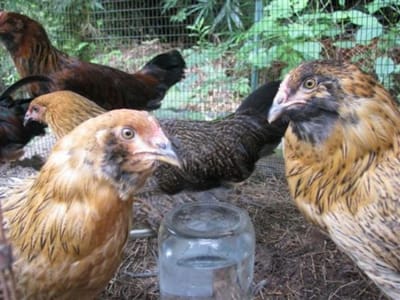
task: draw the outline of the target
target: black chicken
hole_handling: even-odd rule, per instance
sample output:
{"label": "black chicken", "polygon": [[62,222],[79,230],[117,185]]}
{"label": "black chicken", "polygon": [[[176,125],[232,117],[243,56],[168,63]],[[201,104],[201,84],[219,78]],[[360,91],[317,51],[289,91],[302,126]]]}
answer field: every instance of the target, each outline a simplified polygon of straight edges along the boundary
{"label": "black chicken", "polygon": [[24,116],[31,100],[31,98],[15,100],[10,96],[21,87],[32,83],[43,82],[48,82],[51,80],[45,76],[41,76],[29,76],[19,80],[5,90],[0,96],[0,162],[15,160],[23,155],[23,148],[33,137],[44,134],[45,125],[35,122],[30,122],[27,126],[23,126]]}

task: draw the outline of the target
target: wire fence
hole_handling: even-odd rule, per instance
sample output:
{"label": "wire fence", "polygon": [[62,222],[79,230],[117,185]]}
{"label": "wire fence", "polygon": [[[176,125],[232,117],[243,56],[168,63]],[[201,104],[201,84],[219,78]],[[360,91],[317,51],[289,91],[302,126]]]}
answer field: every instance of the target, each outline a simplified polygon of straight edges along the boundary
{"label": "wire fence", "polygon": [[[0,0],[0,8],[25,14],[43,24],[53,44],[70,55],[130,72],[137,70],[155,55],[173,48],[178,48],[182,53],[187,64],[186,78],[170,89],[163,101],[161,109],[155,111],[156,116],[163,118],[177,118],[210,120],[233,111],[252,90],[264,82],[282,78],[289,70],[305,60],[327,58],[353,62],[358,64],[367,71],[375,74],[384,85],[399,99],[400,87],[400,6],[396,1],[386,0],[364,1],[314,1],[280,0],[231,1],[211,2],[206,6],[202,1],[170,0],[135,1],[131,0],[96,0],[78,1],[78,5],[72,5],[72,1],[10,1]],[[2,47],[0,74],[4,87],[17,79],[16,71],[8,54]],[[28,155],[45,152],[51,147],[52,139],[36,139],[36,146],[27,150]]]}
{"label": "wire fence", "polygon": [[[187,63],[186,78],[170,89],[163,101],[162,108],[154,112],[159,118],[211,119],[234,111],[242,99],[263,82],[282,78],[289,70],[305,60],[325,58],[332,58],[356,63],[369,72],[374,73],[398,99],[400,91],[400,6],[396,1],[386,0],[364,1],[278,1],[218,1],[207,4],[200,1],[172,0],[135,1],[131,0],[96,0],[78,1],[79,5],[72,5],[72,1],[60,1],[56,0],[40,1],[9,1],[1,0],[0,8],[24,13],[43,24],[53,44],[70,55],[131,72],[137,70],[155,55],[173,48],[180,49]],[[4,87],[17,79],[16,72],[8,54],[2,49],[0,74]]]}
{"label": "wire fence", "polygon": [[[188,64],[186,79],[179,83],[168,93],[158,114],[162,117],[173,117],[210,119],[233,110],[248,93],[263,82],[280,78],[291,68],[305,60],[320,58],[334,58],[358,63],[367,71],[375,73],[396,97],[400,92],[398,76],[400,72],[399,5],[394,1],[347,1],[341,6],[334,1],[251,1],[240,17],[241,23],[246,25],[242,29],[233,28],[220,32],[213,30],[212,20],[208,24],[202,23],[196,14],[188,15],[183,22],[173,21],[186,9],[196,9],[195,1],[175,1],[176,5],[167,9],[165,4],[172,1],[141,1],[115,0],[87,1],[91,8],[62,7],[57,0],[38,3],[33,10],[28,7],[21,7],[10,1],[0,1],[1,8],[22,12],[44,24],[53,43],[59,48],[72,55],[80,55],[84,59],[118,68],[130,72],[135,71],[154,55],[172,48],[180,48]],[[9,60],[10,69],[2,68],[2,76],[9,84],[16,76]],[[218,11],[221,7],[212,7]]]}

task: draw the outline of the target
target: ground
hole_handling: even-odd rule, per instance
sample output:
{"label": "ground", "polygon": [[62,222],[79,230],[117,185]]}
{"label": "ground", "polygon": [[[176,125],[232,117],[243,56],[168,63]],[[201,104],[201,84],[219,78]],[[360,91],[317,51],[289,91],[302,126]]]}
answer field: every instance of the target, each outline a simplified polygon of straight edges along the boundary
{"label": "ground", "polygon": [[[256,239],[255,269],[253,290],[254,294],[254,300],[273,299],[386,299],[369,279],[352,263],[348,257],[336,248],[335,244],[315,227],[309,224],[301,215],[290,198],[285,178],[282,174],[283,163],[280,158],[272,158],[260,163],[255,173],[246,181],[220,193],[217,197],[224,195],[220,200],[227,201],[247,210],[255,227]],[[158,290],[156,261],[157,255],[157,242],[156,238],[131,240],[126,249],[124,262],[119,272],[103,294],[103,299],[158,299]],[[158,203],[158,211],[166,211],[174,205],[169,197],[163,204]],[[175,202],[192,200],[190,196],[186,194],[182,198],[174,197]],[[280,163],[281,170],[273,175],[270,168],[271,163],[278,168]],[[161,218],[155,214],[151,214],[152,220]],[[139,203],[136,208],[140,211]],[[139,214],[139,218],[144,217]]]}
{"label": "ground", "polygon": [[[180,202],[214,198],[234,204],[248,211],[256,230],[256,247],[253,291],[255,300],[272,299],[386,299],[369,279],[352,263],[348,257],[338,250],[332,241],[304,219],[291,200],[283,173],[283,163],[281,158],[274,156],[259,163],[253,175],[246,181],[228,188],[214,190],[207,193],[186,193],[173,197],[141,197],[134,206],[135,228],[149,224],[156,230],[162,218],[167,211]],[[157,276],[157,239],[155,237],[130,240],[127,245],[124,260],[119,271],[102,294],[99,299],[158,299],[159,295]],[[36,171],[30,166],[38,164],[38,159],[32,158],[7,166],[0,166],[0,181],[14,176],[22,178]]]}

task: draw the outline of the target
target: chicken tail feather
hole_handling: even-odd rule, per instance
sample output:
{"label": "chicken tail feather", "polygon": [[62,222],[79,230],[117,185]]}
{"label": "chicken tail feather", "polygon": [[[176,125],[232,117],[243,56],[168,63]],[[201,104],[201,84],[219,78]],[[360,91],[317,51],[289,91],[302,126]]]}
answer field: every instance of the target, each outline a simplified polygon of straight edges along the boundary
{"label": "chicken tail feather", "polygon": [[28,76],[21,79],[16,82],[4,90],[0,95],[0,102],[4,99],[9,99],[9,96],[17,90],[22,87],[26,85],[30,84],[34,82],[50,82],[51,80],[49,77],[41,75],[31,75],[33,76]]}
{"label": "chicken tail feather", "polygon": [[186,64],[180,52],[176,50],[170,51],[156,56],[152,59],[142,68],[141,72],[148,74],[153,76],[160,81],[161,84],[165,85],[166,89],[170,88],[172,86],[176,83],[183,79],[184,75],[184,71],[186,67]]}
{"label": "chicken tail feather", "polygon": [[261,113],[267,115],[272,105],[274,98],[278,91],[281,81],[274,81],[269,83],[264,84],[259,87],[243,100],[243,101],[237,109],[235,113],[239,113],[247,111],[254,111],[254,113]]}

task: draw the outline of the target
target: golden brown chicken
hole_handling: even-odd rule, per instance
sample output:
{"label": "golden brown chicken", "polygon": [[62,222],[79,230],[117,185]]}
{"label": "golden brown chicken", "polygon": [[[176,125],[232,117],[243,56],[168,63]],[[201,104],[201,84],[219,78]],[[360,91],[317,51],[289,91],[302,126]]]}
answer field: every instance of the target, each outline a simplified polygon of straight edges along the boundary
{"label": "golden brown chicken", "polygon": [[44,166],[35,177],[23,182],[16,187],[7,189],[1,197],[9,238],[12,244],[15,261],[13,265],[16,275],[19,299],[92,299],[104,288],[115,272],[120,264],[122,251],[128,235],[133,197],[154,169],[157,161],[175,164],[179,163],[169,141],[162,131],[157,121],[147,113],[130,110],[115,110],[89,120],[83,123],[57,142]]}
{"label": "golden brown chicken", "polygon": [[73,130],[76,126],[93,117],[97,116],[106,112],[107,111],[92,101],[72,91],[57,91],[37,97],[31,101],[24,117],[24,124],[27,125],[32,121],[44,124],[50,124],[52,132],[53,132],[58,140]]}
{"label": "golden brown chicken", "polygon": [[381,289],[385,294],[394,299],[400,299],[400,112],[396,102],[375,78],[363,72],[355,65],[330,61],[315,61],[302,64],[290,72],[282,83],[269,114],[269,120],[273,121],[283,117],[291,119],[284,140],[284,154],[287,178],[291,194],[300,210],[309,220],[327,232],[333,240]]}
{"label": "golden brown chicken", "polygon": [[[235,113],[225,117],[212,121],[170,120],[165,119],[160,121],[161,126],[169,137],[183,163],[182,169],[165,164],[160,164],[151,178],[156,180],[149,188],[154,193],[162,193],[174,194],[184,190],[205,190],[222,185],[226,182],[240,182],[249,177],[255,168],[255,164],[260,158],[271,154],[280,142],[288,123],[282,122],[270,126],[267,120],[267,113],[279,86],[279,82],[272,82],[261,86],[244,100]],[[27,123],[31,120],[47,123],[59,138],[63,136],[78,124],[89,118],[102,113],[102,109],[92,102],[68,91],[53,93],[40,96],[31,103],[25,118]]]}

